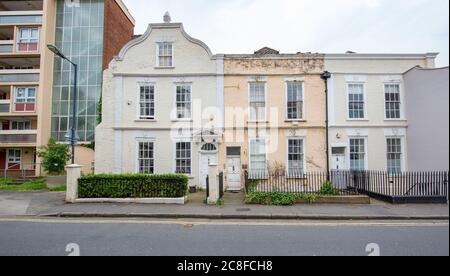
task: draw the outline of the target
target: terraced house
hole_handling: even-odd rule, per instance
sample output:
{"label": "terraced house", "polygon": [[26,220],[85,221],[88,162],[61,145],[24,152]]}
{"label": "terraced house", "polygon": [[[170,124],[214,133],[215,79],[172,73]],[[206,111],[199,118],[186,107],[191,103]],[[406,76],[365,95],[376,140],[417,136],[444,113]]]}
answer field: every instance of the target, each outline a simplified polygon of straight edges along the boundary
{"label": "terraced house", "polygon": [[[332,170],[376,170],[394,172],[408,171],[408,141],[407,137],[409,124],[408,118],[415,113],[419,114],[430,107],[430,102],[423,101],[423,111],[407,109],[409,99],[411,103],[417,101],[418,93],[411,93],[415,87],[405,86],[405,80],[404,73],[414,67],[433,68],[437,54],[433,53],[423,54],[359,54],[350,52],[345,54],[325,54],[325,69],[332,73],[329,85],[330,145]],[[422,89],[422,93],[432,95],[436,92],[440,95],[446,92],[432,90],[430,84],[429,89]],[[426,138],[420,142],[415,140],[415,146],[421,148],[428,147]],[[448,126],[442,126],[442,133],[448,133]],[[425,127],[419,131],[415,125],[415,133],[425,131]],[[421,170],[416,164],[413,170]],[[435,124],[429,120],[429,124]],[[447,132],[443,131],[447,127]]]}
{"label": "terraced house", "polygon": [[190,176],[190,185],[205,187],[209,164],[218,162],[218,150],[222,139],[223,73],[223,57],[213,55],[206,44],[189,36],[181,23],[171,23],[170,14],[165,14],[164,23],[150,24],[146,33],[127,44],[110,64],[104,75],[103,98],[103,120],[96,130],[96,153],[95,172],[100,173],[181,173]]}
{"label": "terraced house", "polygon": [[269,48],[264,48],[252,54],[242,55],[225,55],[224,65],[225,81],[224,89],[225,109],[225,121],[224,142],[220,149],[220,165],[225,174],[226,186],[230,189],[239,190],[243,188],[243,173],[246,169],[252,174],[265,174],[267,170],[286,170],[291,177],[301,177],[306,171],[321,171],[326,170],[326,151],[325,126],[326,102],[325,85],[320,76],[324,69],[324,57],[320,54],[303,53],[291,54],[281,54],[277,51]]}
{"label": "terraced house", "polygon": [[102,72],[109,62],[133,36],[134,20],[121,0],[82,0],[76,1],[54,0],[30,0],[28,1],[0,1],[0,168],[5,176],[39,175],[43,173],[36,155],[36,148],[46,144],[49,138],[53,137],[63,144],[66,140],[66,135],[71,126],[69,116],[71,110],[73,75],[71,65],[57,57],[47,49],[47,44],[54,44],[70,59],[79,65],[78,92],[77,127],[80,146],[77,147],[77,163],[83,164],[85,172],[90,172],[94,158],[94,150],[81,146],[94,140],[94,133],[97,122],[97,107],[101,96]]}

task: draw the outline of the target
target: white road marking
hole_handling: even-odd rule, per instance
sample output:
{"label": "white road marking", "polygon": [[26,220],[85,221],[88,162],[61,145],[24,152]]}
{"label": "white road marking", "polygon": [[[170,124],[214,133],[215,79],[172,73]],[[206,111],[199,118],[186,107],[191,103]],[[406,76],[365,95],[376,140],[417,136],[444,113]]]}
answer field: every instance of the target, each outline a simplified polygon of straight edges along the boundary
{"label": "white road marking", "polygon": [[192,220],[182,219],[178,220],[134,219],[80,219],[60,218],[56,219],[52,218],[0,218],[0,222],[25,222],[42,223],[65,224],[132,224],[175,225],[179,225],[183,226],[188,225],[199,226],[208,225],[219,226],[223,225],[236,226],[323,226],[327,227],[346,226],[375,226],[398,227],[449,227],[449,221],[442,222],[444,221],[263,221],[215,220]]}

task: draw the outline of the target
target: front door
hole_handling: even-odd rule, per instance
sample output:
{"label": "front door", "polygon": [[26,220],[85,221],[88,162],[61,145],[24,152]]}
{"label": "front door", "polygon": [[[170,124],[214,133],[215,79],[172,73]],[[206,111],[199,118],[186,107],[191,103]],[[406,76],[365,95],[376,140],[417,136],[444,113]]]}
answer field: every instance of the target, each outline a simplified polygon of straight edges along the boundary
{"label": "front door", "polygon": [[332,170],[347,170],[346,158],[345,153],[346,148],[344,147],[337,147],[332,149]]}
{"label": "front door", "polygon": [[234,156],[228,156],[227,159],[227,175],[228,189],[231,190],[240,190],[242,189],[241,182],[241,160],[240,156],[232,157]]}
{"label": "front door", "polygon": [[208,175],[209,165],[210,164],[217,164],[217,154],[215,153],[201,153],[200,156],[200,188],[205,189],[206,189],[206,179]]}

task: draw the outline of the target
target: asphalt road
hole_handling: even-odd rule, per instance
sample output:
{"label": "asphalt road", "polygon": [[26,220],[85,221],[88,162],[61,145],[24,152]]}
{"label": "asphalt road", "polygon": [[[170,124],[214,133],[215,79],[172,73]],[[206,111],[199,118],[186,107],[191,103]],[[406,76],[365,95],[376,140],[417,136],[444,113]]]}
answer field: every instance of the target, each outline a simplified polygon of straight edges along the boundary
{"label": "asphalt road", "polygon": [[237,256],[320,255],[368,255],[367,251],[384,256],[449,255],[449,223],[410,223],[395,222],[397,223],[328,223],[305,222],[300,223],[282,222],[251,223],[247,222],[208,222],[196,221],[192,222],[178,221],[126,221],[110,220],[106,221],[84,220],[0,220],[0,255],[25,255],[64,256],[73,253],[85,256],[98,255],[115,256],[119,255],[184,256]]}

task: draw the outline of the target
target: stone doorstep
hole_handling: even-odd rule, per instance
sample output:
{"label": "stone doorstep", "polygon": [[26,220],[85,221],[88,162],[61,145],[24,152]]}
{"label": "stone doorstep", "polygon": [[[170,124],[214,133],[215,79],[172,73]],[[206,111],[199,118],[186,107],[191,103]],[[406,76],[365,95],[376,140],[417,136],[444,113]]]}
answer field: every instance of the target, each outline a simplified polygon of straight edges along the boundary
{"label": "stone doorstep", "polygon": [[182,197],[178,198],[135,198],[137,199],[131,198],[125,198],[119,199],[107,198],[85,199],[77,199],[76,198],[75,203],[125,203],[148,204],[169,204],[184,205],[187,201],[187,197]]}

